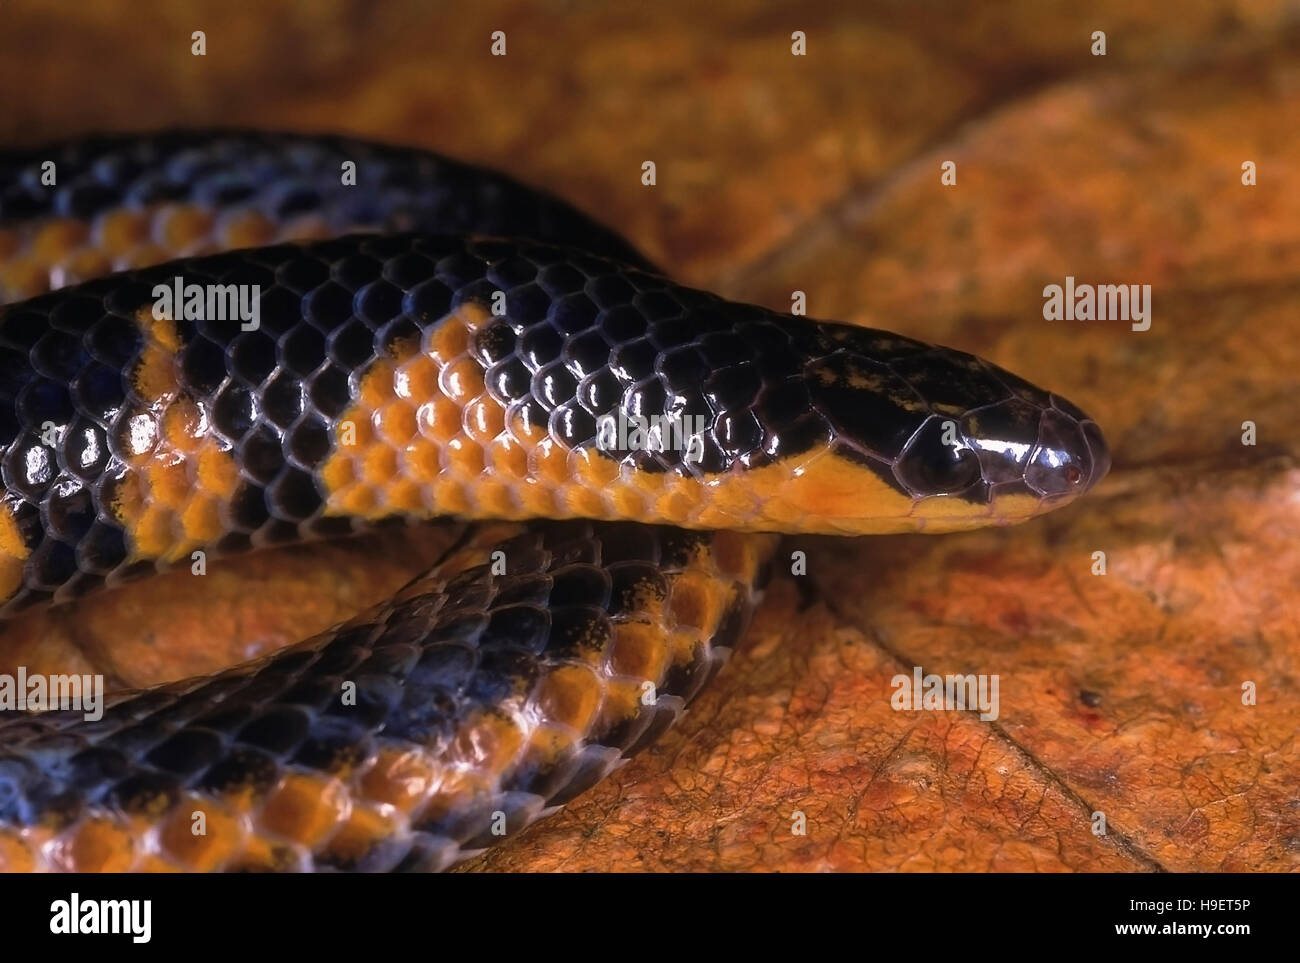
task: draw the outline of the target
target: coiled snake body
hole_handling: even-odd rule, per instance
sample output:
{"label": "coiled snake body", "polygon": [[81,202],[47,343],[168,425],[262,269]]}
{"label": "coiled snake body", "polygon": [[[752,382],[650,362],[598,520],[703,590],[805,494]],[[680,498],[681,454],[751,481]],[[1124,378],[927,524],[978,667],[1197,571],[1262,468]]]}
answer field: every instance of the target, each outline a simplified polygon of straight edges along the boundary
{"label": "coiled snake body", "polygon": [[1073,405],[975,357],[889,333],[778,314],[672,284],[619,238],[559,201],[492,172],[421,153],[335,139],[229,131],[93,138],[0,155],[0,593],[0,614],[67,598],[175,562],[359,530],[385,519],[453,516],[480,522],[431,570],[382,605],[319,636],[222,674],[125,695],[93,722],[70,710],[0,717],[0,869],[441,869],[519,829],[587,788],[660,733],[700,689],[747,625],[777,533],[945,531],[1023,520],[1075,498],[1104,475],[1109,461],[1098,427]]}

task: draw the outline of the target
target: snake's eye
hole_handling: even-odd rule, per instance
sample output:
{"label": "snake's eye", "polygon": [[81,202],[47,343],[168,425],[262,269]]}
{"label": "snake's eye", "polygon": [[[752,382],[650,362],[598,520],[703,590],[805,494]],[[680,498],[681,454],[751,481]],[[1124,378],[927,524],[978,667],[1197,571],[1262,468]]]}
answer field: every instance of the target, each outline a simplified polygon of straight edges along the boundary
{"label": "snake's eye", "polygon": [[1061,495],[1072,490],[1084,480],[1089,470],[1089,448],[1080,425],[1072,417],[1050,408],[1043,416],[1037,444],[1026,467],[1025,480],[1030,487],[1044,495]]}
{"label": "snake's eye", "polygon": [[951,494],[963,491],[980,479],[980,466],[975,452],[968,447],[951,420],[932,418],[920,429],[907,446],[896,466],[896,473],[902,483],[915,495]]}

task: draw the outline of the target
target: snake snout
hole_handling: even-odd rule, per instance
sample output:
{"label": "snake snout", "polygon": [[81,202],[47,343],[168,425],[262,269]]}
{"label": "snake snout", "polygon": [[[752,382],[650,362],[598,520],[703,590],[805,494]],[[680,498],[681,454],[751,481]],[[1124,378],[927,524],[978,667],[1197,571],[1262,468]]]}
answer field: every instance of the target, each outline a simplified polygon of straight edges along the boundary
{"label": "snake snout", "polygon": [[1039,422],[1037,442],[1025,469],[1024,482],[1040,496],[1053,501],[1072,498],[1089,490],[1107,474],[1110,466],[1109,450],[1098,425],[1081,411],[1059,397],[1053,396],[1052,405],[1043,411]]}
{"label": "snake snout", "polygon": [[1098,425],[1090,420],[1083,424],[1084,435],[1089,447],[1090,469],[1084,481],[1083,490],[1091,489],[1107,475],[1111,466],[1111,456],[1103,435]]}

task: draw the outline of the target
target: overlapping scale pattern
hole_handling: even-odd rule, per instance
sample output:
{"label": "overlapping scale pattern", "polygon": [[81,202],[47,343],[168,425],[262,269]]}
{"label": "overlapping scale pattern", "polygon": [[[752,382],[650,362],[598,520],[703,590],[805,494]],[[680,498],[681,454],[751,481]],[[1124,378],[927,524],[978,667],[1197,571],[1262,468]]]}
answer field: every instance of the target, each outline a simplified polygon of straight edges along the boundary
{"label": "overlapping scale pattern", "polygon": [[[951,530],[1021,520],[1074,499],[1104,475],[1109,461],[1098,427],[1079,409],[976,357],[883,332],[777,314],[677,285],[659,275],[621,240],[559,201],[491,172],[423,154],[327,138],[213,132],[90,139],[0,156],[0,302],[126,266],[133,269],[0,307],[0,615],[188,559],[349,532],[387,519],[456,516],[488,522],[436,569],[374,612],[254,665],[125,698],[94,723],[58,713],[0,719],[0,869],[439,869],[580,792],[667,725],[713,670],[747,621],[775,531],[844,533]],[[385,231],[185,258],[146,268],[171,256],[365,228]],[[57,186],[40,183],[45,159],[56,160]],[[339,176],[355,162],[355,186]]]}
{"label": "overlapping scale pattern", "polygon": [[77,139],[0,153],[0,304],[119,270],[158,263],[177,257],[300,239],[329,237],[359,230],[494,234],[580,242],[633,265],[647,263],[626,241],[556,198],[496,172],[426,152],[349,139],[241,130],[190,130],[147,135],[110,135]]}
{"label": "overlapping scale pattern", "polygon": [[708,680],[748,622],[772,540],[722,533],[691,533],[647,526],[544,523],[529,529],[488,528],[389,602],[349,623],[262,661],[208,679],[154,689],[117,704],[95,723],[64,712],[0,721],[0,870],[438,869],[522,829],[542,813],[581,792],[662,731]]}
{"label": "overlapping scale pattern", "polygon": [[[26,550],[0,576],[11,609],[42,599],[70,597],[100,582],[206,550],[224,552],[337,533],[393,516],[504,519],[580,517],[655,521],[697,528],[858,533],[971,525],[1022,518],[1080,493],[1104,471],[1104,450],[1094,425],[1074,408],[970,355],[871,330],[798,319],[717,298],[606,258],[535,242],[401,234],[364,235],[184,260],[95,281],[8,307],[0,329],[0,440],[7,526]],[[249,322],[204,307],[158,318],[158,289],[248,291]]]}

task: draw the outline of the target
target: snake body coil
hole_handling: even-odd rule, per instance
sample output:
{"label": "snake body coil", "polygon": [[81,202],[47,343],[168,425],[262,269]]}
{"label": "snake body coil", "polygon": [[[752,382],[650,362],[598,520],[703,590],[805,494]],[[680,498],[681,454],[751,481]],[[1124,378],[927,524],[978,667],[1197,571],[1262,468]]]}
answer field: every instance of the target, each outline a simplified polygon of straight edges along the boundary
{"label": "snake body coil", "polygon": [[[387,519],[452,517],[481,521],[427,574],[359,618],[248,666],[123,697],[93,723],[67,711],[0,718],[0,869],[440,869],[518,829],[591,785],[667,727],[747,625],[777,532],[947,531],[1022,520],[1071,500],[1104,476],[1109,461],[1098,427],[1075,407],[976,357],[880,331],[793,318],[672,284],[622,240],[557,200],[494,173],[424,154],[335,139],[212,132],[85,140],[0,156],[0,294],[12,302],[0,311],[0,613],[67,598],[182,560],[356,531]],[[59,173],[56,188],[41,183],[46,161]]]}

